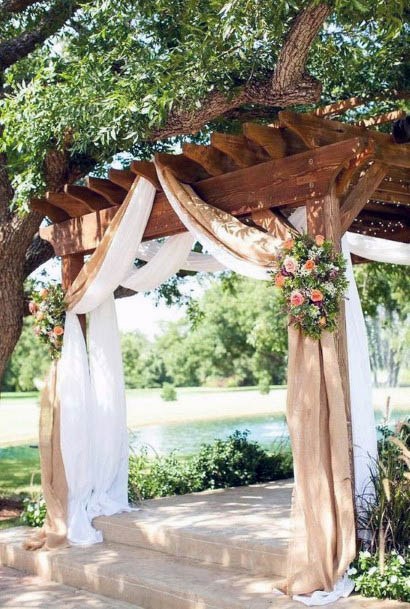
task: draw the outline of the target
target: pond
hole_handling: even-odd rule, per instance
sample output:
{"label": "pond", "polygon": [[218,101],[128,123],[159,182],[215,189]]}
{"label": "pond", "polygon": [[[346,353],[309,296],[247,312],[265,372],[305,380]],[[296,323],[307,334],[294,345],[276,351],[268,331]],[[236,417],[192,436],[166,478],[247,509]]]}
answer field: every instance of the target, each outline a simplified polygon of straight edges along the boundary
{"label": "pond", "polygon": [[[139,452],[142,446],[147,446],[149,453],[163,455],[175,450],[182,455],[188,455],[197,452],[201,444],[211,442],[215,439],[224,439],[237,430],[243,431],[247,429],[250,433],[250,439],[258,442],[263,446],[268,449],[278,442],[288,442],[288,432],[285,417],[281,414],[275,415],[267,415],[247,416],[235,418],[227,418],[179,423],[145,426],[130,432],[130,445],[132,450]],[[390,425],[394,425],[398,421],[407,416],[403,413],[396,413],[391,415]],[[383,415],[377,411],[376,416],[377,425],[381,423]]]}
{"label": "pond", "polygon": [[[130,431],[130,445],[132,451],[139,452],[143,446],[147,446],[149,456],[164,455],[176,450],[182,455],[189,455],[197,452],[201,444],[211,442],[215,439],[224,439],[237,430],[250,432],[250,439],[258,442],[268,450],[277,442],[288,442],[288,435],[285,417],[281,414],[273,414],[271,415],[264,415],[222,418],[212,420],[192,421],[184,423],[173,423],[145,426]],[[31,447],[27,446],[0,448],[0,459],[22,459],[30,457],[37,449],[36,445]],[[408,416],[408,413],[399,412],[391,414],[390,426]],[[379,425],[382,420],[382,413],[376,412],[376,421]]]}

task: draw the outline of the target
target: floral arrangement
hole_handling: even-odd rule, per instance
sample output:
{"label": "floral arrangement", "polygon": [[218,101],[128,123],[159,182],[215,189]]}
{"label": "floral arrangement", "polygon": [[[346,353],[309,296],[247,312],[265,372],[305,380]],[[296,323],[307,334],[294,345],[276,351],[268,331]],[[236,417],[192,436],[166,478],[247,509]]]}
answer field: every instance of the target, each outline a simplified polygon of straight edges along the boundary
{"label": "floral arrangement", "polygon": [[274,275],[274,283],[281,290],[284,307],[290,318],[290,323],[301,329],[303,333],[315,339],[319,339],[323,330],[335,331],[341,301],[346,291],[348,284],[345,273],[346,267],[343,255],[335,252],[331,241],[327,240],[321,235],[314,237],[304,234],[283,242],[281,250],[277,257],[279,271]]}
{"label": "floral arrangement", "polygon": [[52,358],[57,359],[60,355],[63,340],[65,317],[65,313],[64,292],[60,284],[50,284],[46,287],[43,287],[40,291],[32,291],[28,309],[34,318],[34,331],[41,341],[48,345]]}

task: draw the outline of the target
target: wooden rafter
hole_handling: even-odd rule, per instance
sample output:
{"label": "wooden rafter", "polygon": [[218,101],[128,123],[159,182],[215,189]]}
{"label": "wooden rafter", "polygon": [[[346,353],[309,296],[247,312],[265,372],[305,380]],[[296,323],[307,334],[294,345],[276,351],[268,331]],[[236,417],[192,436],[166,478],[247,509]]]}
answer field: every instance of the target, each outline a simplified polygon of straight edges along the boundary
{"label": "wooden rafter", "polygon": [[[365,127],[323,118],[359,105],[357,97],[305,114],[281,112],[276,126],[247,123],[243,124],[243,135],[213,133],[210,145],[184,144],[180,155],[158,154],[158,160],[170,168],[181,181],[191,184],[204,200],[245,220],[252,213],[254,223],[259,217],[259,226],[272,220],[270,209],[284,218],[283,209],[308,203],[309,214],[319,210],[335,179],[335,196],[342,200],[341,216],[344,228],[353,221],[351,230],[367,230],[375,234],[384,232],[386,223],[393,217],[389,238],[397,238],[398,233],[410,240],[410,229],[407,219],[410,203],[410,145],[395,145],[391,136]],[[175,234],[185,229],[167,201],[157,177],[154,163],[147,161],[133,161],[129,170],[109,169],[108,179],[88,177],[86,186],[66,185],[64,192],[48,193],[45,198],[32,200],[32,207],[50,218],[56,224],[42,229],[42,235],[54,245],[56,253],[66,255],[92,251],[101,238],[138,174],[154,183],[157,193],[144,238],[149,239]],[[381,177],[380,164],[385,165],[385,176]]]}
{"label": "wooden rafter", "polygon": [[[286,205],[303,205],[308,200],[315,200],[326,195],[332,180],[346,161],[368,146],[366,139],[355,138],[339,144],[329,146],[280,159],[276,159],[196,182],[195,189],[205,201],[237,216],[244,216],[257,210]],[[66,255],[74,251],[89,251],[95,247],[118,208],[113,207],[80,219],[76,219],[41,229],[41,236],[52,243],[56,253]],[[174,234],[186,230],[169,204],[163,192],[158,192],[155,199],[151,216],[144,234],[145,240]],[[179,172],[183,160],[179,157],[169,165],[174,171]],[[157,155],[162,163],[175,159],[172,155]],[[192,178],[192,172],[187,171],[185,177]]]}
{"label": "wooden rafter", "polygon": [[384,178],[386,174],[387,168],[379,163],[376,162],[370,166],[353,189],[350,191],[342,202],[340,211],[341,217],[341,226],[342,234],[349,228],[355,218],[364,207],[377,187]]}

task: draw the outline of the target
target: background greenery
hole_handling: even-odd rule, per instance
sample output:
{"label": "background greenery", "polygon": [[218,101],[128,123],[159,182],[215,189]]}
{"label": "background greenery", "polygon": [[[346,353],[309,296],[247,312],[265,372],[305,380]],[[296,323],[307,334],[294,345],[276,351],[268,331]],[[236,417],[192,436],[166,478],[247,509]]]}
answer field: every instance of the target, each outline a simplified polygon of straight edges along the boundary
{"label": "background greenery", "polygon": [[[232,274],[224,274],[211,279],[208,288],[199,299],[183,300],[176,289],[168,302],[178,301],[187,304],[186,313],[179,321],[164,323],[161,334],[151,342],[138,331],[122,335],[122,348],[126,388],[162,387],[166,383],[177,386],[201,386],[228,387],[258,385],[262,393],[272,384],[278,385],[286,381],[287,340],[286,317],[279,304],[278,293],[269,283],[249,279]],[[410,326],[408,322],[410,315],[410,277],[404,266],[373,263],[355,266],[355,273],[366,319],[375,385],[397,386],[400,381],[406,382],[410,359]],[[7,368],[3,383],[3,391],[31,391],[41,381],[49,365],[47,349],[34,337],[31,319],[26,319],[23,332]]]}

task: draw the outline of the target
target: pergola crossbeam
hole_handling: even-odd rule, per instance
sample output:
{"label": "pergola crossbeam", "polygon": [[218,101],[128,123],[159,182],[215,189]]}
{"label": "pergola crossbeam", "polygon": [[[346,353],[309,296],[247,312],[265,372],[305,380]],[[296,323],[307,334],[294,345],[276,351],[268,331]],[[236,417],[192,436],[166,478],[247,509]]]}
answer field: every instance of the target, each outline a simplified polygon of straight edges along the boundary
{"label": "pergola crossbeam", "polygon": [[375,161],[367,170],[353,189],[350,191],[342,202],[340,211],[341,217],[341,226],[342,234],[347,231],[354,219],[365,206],[377,187],[384,178],[388,169],[384,166]]}

